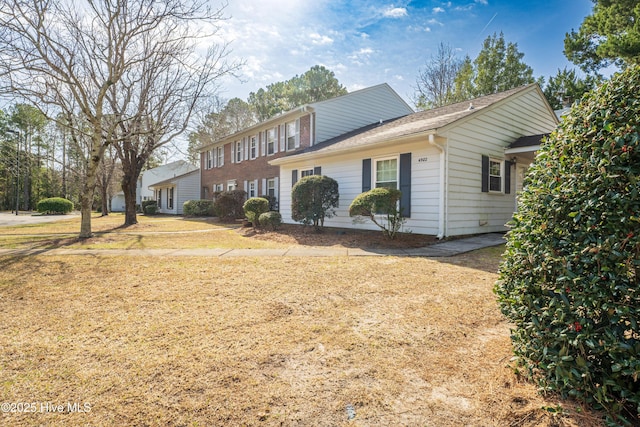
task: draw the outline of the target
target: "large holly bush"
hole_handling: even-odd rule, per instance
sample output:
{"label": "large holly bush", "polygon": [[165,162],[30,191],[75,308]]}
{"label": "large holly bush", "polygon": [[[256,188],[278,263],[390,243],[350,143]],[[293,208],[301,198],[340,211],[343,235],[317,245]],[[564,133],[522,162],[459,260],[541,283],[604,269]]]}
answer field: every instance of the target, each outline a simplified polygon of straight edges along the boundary
{"label": "large holly bush", "polygon": [[323,227],[325,218],[332,218],[335,214],[335,210],[338,206],[339,200],[339,189],[338,182],[331,178],[326,176],[313,175],[302,178],[293,186],[292,191],[291,211],[292,219],[307,225],[313,224],[316,230],[318,230]]}
{"label": "large holly bush", "polygon": [[512,341],[520,368],[528,376],[537,380],[544,390],[550,390],[579,399],[605,411],[611,424],[636,423],[640,406],[640,292],[638,275],[640,262],[640,68],[630,67],[583,98],[543,144],[527,177],[512,224],[496,290],[502,312],[513,322]]}

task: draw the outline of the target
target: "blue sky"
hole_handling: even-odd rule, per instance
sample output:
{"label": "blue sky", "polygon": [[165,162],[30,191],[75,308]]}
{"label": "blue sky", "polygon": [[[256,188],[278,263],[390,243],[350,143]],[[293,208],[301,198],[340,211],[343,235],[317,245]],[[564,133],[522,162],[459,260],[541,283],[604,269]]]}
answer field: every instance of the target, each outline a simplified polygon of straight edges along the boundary
{"label": "blue sky", "polygon": [[461,58],[468,54],[472,60],[477,56],[485,37],[502,31],[507,42],[517,43],[519,51],[525,54],[523,61],[533,68],[535,77],[555,75],[559,67],[577,68],[567,61],[563,54],[565,33],[578,28],[585,16],[592,12],[592,0],[542,0],[536,1],[492,0],[418,1],[344,0],[230,0],[219,35],[231,43],[232,57],[245,59],[246,63],[241,73],[243,82],[230,78],[223,82],[222,97],[247,99],[249,93],[274,82],[285,80],[305,72],[313,65],[320,64],[335,72],[338,79],[350,91],[385,82],[390,84],[408,103],[414,91],[415,81],[420,69],[437,50],[440,41],[451,45]]}

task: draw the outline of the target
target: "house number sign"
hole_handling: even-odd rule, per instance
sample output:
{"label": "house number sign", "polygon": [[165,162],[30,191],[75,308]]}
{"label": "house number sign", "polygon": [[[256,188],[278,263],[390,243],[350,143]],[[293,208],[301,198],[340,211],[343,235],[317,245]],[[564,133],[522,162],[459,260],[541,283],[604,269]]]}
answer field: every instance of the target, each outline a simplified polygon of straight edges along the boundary
{"label": "house number sign", "polygon": [[418,158],[418,162],[420,163],[429,161],[428,160],[428,158],[426,157],[420,157],[422,158]]}

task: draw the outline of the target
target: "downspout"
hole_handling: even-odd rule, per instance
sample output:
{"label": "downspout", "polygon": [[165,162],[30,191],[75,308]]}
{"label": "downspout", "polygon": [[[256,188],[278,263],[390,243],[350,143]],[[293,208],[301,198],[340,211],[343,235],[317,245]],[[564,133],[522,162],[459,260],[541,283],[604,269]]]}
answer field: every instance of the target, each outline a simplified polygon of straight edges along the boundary
{"label": "downspout", "polygon": [[440,150],[440,178],[439,201],[439,211],[438,215],[439,219],[438,229],[439,229],[437,237],[440,240],[444,238],[446,233],[446,222],[447,208],[446,204],[447,200],[446,193],[447,188],[446,181],[446,168],[447,164],[446,159],[447,151],[445,146],[436,142],[435,134],[430,134],[428,137],[428,143]]}

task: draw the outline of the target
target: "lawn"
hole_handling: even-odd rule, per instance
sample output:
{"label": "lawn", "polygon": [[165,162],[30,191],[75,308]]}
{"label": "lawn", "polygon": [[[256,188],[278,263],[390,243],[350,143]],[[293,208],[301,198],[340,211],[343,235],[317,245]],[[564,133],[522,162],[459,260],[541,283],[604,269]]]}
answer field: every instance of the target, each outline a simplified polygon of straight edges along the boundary
{"label": "lawn", "polygon": [[[510,366],[509,327],[499,312],[492,291],[501,248],[493,248],[451,258],[436,260],[403,257],[261,258],[210,258],[123,256],[66,256],[0,257],[0,403],[17,403],[11,409],[26,409],[35,413],[1,412],[0,424],[15,426],[121,425],[222,426],[368,426],[391,425],[459,426],[599,426],[596,415],[553,396],[539,397],[535,385],[518,380]],[[146,227],[148,232],[191,231],[192,240],[220,239],[224,230],[200,232],[204,224],[184,226],[182,220]],[[57,225],[37,227],[41,245],[58,239]],[[228,235],[246,245],[266,243],[236,235]],[[115,230],[96,238],[95,245],[114,236]],[[0,242],[14,238],[0,228]]]}

